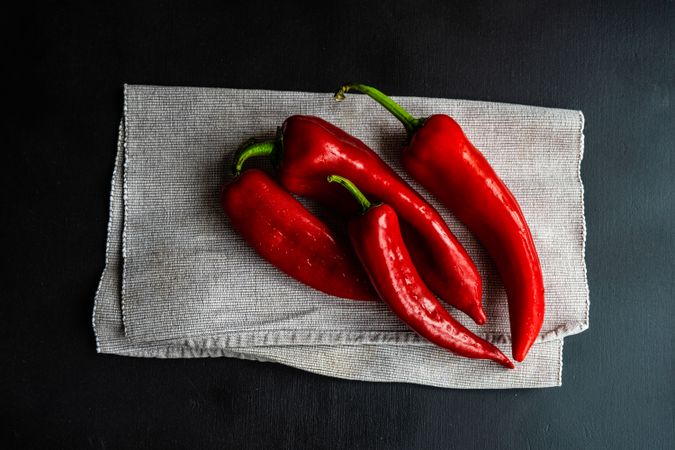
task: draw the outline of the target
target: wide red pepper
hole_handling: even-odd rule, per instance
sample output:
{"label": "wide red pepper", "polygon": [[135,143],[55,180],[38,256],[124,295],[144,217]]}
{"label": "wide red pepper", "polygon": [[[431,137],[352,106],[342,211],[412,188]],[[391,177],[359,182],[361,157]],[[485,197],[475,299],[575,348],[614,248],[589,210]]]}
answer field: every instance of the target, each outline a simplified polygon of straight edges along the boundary
{"label": "wide red pepper", "polygon": [[379,300],[347,241],[338,238],[331,230],[263,171],[249,168],[221,189],[221,205],[236,231],[265,259],[292,277],[314,288],[334,296],[357,300]]}
{"label": "wide red pepper", "polygon": [[358,84],[344,85],[334,96],[340,101],[348,90],[355,90],[367,94],[382,105],[403,123],[411,138],[402,155],[403,166],[412,177],[445,204],[479,239],[495,262],[502,279],[508,297],[513,356],[516,361],[523,361],[538,335],[544,321],[544,286],[540,262],[531,233],[518,202],[481,153],[468,139],[457,122],[447,115],[439,114],[423,119],[414,118],[408,112],[375,88]]}
{"label": "wide red pepper", "polygon": [[423,337],[435,344],[461,356],[478,359],[489,359],[509,368],[514,367],[511,361],[495,346],[476,336],[454,319],[444,308],[425,284],[415,267],[404,242],[396,212],[387,204],[371,204],[352,182],[340,176],[334,175],[328,177],[329,181],[341,184],[356,198],[362,208],[362,213],[351,219],[348,225],[350,240],[374,287],[380,297],[402,321]]}
{"label": "wide red pepper", "polygon": [[[245,160],[252,156],[272,155],[276,163],[278,177],[282,185],[294,194],[318,200],[344,212],[344,206],[353,204],[344,191],[325,182],[327,176],[334,173],[340,173],[357,183],[368,196],[389,203],[415,232],[423,246],[411,246],[417,260],[424,261],[422,275],[432,289],[444,300],[467,314],[480,324],[484,323],[485,315],[482,309],[482,284],[478,271],[467,253],[451,232],[438,212],[424,200],[373,151],[361,141],[322,119],[311,116],[292,116],[285,120],[275,141],[262,142],[248,146],[241,151],[235,165],[235,172],[240,169]],[[428,262],[431,256],[433,263]]]}

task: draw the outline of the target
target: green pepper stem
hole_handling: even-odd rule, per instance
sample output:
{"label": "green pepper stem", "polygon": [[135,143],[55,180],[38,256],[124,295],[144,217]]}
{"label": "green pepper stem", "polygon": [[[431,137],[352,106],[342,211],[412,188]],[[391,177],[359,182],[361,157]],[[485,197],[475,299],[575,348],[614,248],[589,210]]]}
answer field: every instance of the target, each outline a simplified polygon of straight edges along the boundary
{"label": "green pepper stem", "polygon": [[231,169],[236,177],[241,173],[244,162],[248,159],[252,157],[274,155],[277,151],[278,145],[276,140],[257,142],[249,145],[245,145],[241,150],[236,153],[235,157],[235,161]]}
{"label": "green pepper stem", "polygon": [[343,101],[346,95],[343,95],[351,90],[357,91],[369,96],[381,105],[396,117],[405,127],[409,134],[414,133],[423,123],[425,119],[415,118],[403,108],[389,97],[377,89],[373,87],[361,84],[351,83],[342,86],[334,95],[335,101]]}
{"label": "green pepper stem", "polygon": [[371,203],[365,196],[356,186],[356,185],[349,180],[341,176],[337,175],[330,175],[326,178],[330,183],[334,182],[339,184],[346,188],[349,192],[357,201],[361,207],[363,214],[373,205]]}

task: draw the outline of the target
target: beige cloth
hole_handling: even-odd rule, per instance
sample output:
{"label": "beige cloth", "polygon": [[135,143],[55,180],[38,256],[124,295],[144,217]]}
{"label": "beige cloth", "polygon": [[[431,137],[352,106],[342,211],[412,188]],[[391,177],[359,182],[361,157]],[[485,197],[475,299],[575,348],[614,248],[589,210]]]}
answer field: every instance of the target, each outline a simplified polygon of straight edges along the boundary
{"label": "beige cloth", "polygon": [[[432,346],[407,329],[383,304],[350,301],[326,296],[282,274],[252,251],[231,228],[218,203],[218,187],[224,182],[233,151],[250,137],[272,137],[284,118],[295,113],[319,115],[366,142],[409,182],[397,158],[406,135],[402,125],[366,96],[352,95],[337,105],[329,94],[152,86],[126,86],[123,119],[112,186],[106,265],[96,297],[93,318],[99,352],[148,357],[186,357],[227,356],[278,362],[325,375],[371,381],[395,381],[461,388],[545,387],[561,385],[563,337],[588,328],[588,293],[584,257],[585,233],[582,186],[579,169],[583,151],[583,117],[581,112],[496,103],[420,98],[395,98],[416,117],[442,112],[453,116],[518,198],[532,231],[542,261],[548,309],[541,334],[525,362],[510,371],[490,362],[464,359]],[[489,322],[479,328],[459,312],[451,312],[468,327],[497,344],[510,356],[506,298],[495,269],[481,247],[454,217],[414,183],[410,183],[439,210],[475,261],[484,280],[484,303]]]}

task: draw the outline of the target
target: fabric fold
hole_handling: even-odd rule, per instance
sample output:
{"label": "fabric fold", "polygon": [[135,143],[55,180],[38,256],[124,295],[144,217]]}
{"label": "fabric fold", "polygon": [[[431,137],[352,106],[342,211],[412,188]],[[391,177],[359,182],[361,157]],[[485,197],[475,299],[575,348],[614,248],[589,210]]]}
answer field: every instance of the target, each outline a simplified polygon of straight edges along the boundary
{"label": "fabric fold", "polygon": [[[541,257],[547,295],[547,315],[540,339],[525,362],[510,372],[484,361],[467,360],[437,349],[408,330],[384,305],[333,298],[313,290],[280,273],[246,246],[230,227],[218,204],[218,187],[227,180],[226,169],[234,150],[249,137],[271,137],[284,118],[293,114],[313,114],[325,118],[366,142],[409,182],[398,163],[398,153],[405,139],[404,130],[383,109],[358,95],[336,106],[329,94],[126,85],[124,114],[113,177],[105,270],[95,299],[94,324],[99,352],[146,357],[193,357],[226,356],[278,362],[325,375],[360,380],[410,382],[446,387],[473,388],[543,387],[561,385],[562,338],[588,328],[588,294],[584,258],[585,232],[582,185],[578,169],[583,155],[583,117],[580,112],[493,103],[419,98],[396,98],[417,117],[443,111],[454,117],[516,195],[529,222]],[[410,183],[438,209],[474,259],[483,277],[488,325],[479,328],[457,311],[452,313],[471,329],[498,344],[506,354],[510,354],[506,297],[490,260],[467,230],[415,183]]]}

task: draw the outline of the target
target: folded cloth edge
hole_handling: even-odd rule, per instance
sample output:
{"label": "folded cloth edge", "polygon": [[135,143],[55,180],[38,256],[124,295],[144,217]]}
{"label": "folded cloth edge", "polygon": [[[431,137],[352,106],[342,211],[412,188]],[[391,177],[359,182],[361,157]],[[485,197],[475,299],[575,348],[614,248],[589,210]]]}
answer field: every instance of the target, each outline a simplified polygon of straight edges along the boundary
{"label": "folded cloth edge", "polygon": [[[303,367],[302,358],[295,361],[287,355],[284,360],[274,355],[274,347],[252,349],[233,348],[229,349],[217,348],[201,348],[197,345],[177,342],[134,344],[125,339],[126,343],[121,346],[101,339],[102,330],[97,329],[97,306],[102,294],[103,282],[110,269],[112,252],[111,243],[111,233],[113,229],[113,205],[112,200],[116,192],[114,181],[118,175],[119,158],[123,158],[122,152],[118,152],[115,167],[113,171],[113,182],[111,188],[111,202],[109,212],[108,235],[106,243],[105,266],[96,293],[96,299],[93,312],[93,327],[95,332],[97,351],[101,353],[113,353],[131,356],[144,357],[171,358],[229,356],[268,362],[277,362],[293,366],[316,373],[350,379],[364,379],[364,376],[342,376],[322,367]],[[557,386],[561,385],[562,363],[562,340],[553,344],[559,346],[558,367],[558,374],[555,381],[549,380],[532,384],[520,384],[509,381],[498,383],[490,382],[487,386],[483,384],[474,385],[470,380],[458,384],[446,381],[436,382],[428,380],[420,381],[412,381],[408,378],[394,379],[390,376],[382,379],[369,379],[369,381],[396,382],[409,382],[442,387],[475,388],[495,388],[540,387]],[[123,135],[123,124],[120,124],[120,139]],[[103,329],[111,324],[101,323]],[[377,348],[377,343],[372,346]]]}
{"label": "folded cloth edge", "polygon": [[[581,177],[581,167],[584,151],[584,137],[583,132],[585,121],[582,111],[569,109],[565,111],[577,113],[579,129],[578,154],[576,164],[576,174],[580,187],[580,199],[582,218],[581,224],[582,230],[581,263],[585,281],[585,316],[583,320],[564,323],[538,336],[535,343],[558,339],[583,332],[589,327],[589,292],[585,257],[586,237],[586,231],[583,181]],[[124,115],[122,119],[120,135],[123,151],[123,166],[122,170],[124,199],[123,216],[128,217],[127,204],[127,181],[126,176],[128,164],[127,129],[128,96],[130,90],[135,88],[144,89],[152,88],[163,89],[181,89],[185,87],[171,87],[152,85],[140,85],[124,84]],[[232,332],[249,345],[263,345],[270,340],[287,345],[294,345],[298,343],[292,338],[275,336],[273,332],[243,330],[236,332]],[[125,333],[133,342],[143,342],[143,339],[131,335],[128,331],[127,308],[125,304],[126,278],[126,272],[123,264],[122,283],[122,320],[125,326]],[[262,93],[282,92],[291,95],[309,95],[332,96],[328,93],[319,93],[292,91],[278,91],[255,89],[235,89],[239,91],[258,96]],[[511,339],[510,333],[490,333],[480,332],[480,337],[497,344],[511,344]],[[427,343],[412,332],[397,332],[402,335],[398,340],[407,343],[416,342],[422,346]],[[122,257],[125,261],[127,257],[127,244],[126,221],[123,220],[122,243]],[[322,341],[321,335],[325,330],[304,330],[312,335],[312,339]],[[348,332],[338,339],[343,343],[348,343],[354,339]],[[170,338],[164,341],[169,342],[176,338],[195,338],[201,335],[187,334]],[[521,105],[496,102],[489,103],[509,106],[517,106],[525,108],[532,108],[528,105]],[[199,89],[218,91],[229,90],[221,88],[200,88]],[[485,102],[470,100],[460,100],[463,102],[480,104]],[[231,340],[231,334],[227,333],[221,337],[227,340]],[[369,338],[375,343],[381,339],[373,335]],[[406,98],[425,100],[421,97],[406,97]],[[402,97],[393,97],[395,101],[400,101]],[[544,110],[551,110],[551,108],[535,107]],[[387,341],[391,342],[392,338],[388,336]],[[555,110],[565,110],[559,108]]]}
{"label": "folded cloth edge", "polygon": [[[172,341],[157,342],[137,345],[130,342],[130,347],[126,351],[118,348],[116,352],[102,341],[96,329],[96,313],[97,303],[94,304],[93,325],[96,336],[97,351],[101,353],[111,352],[133,356],[147,357],[149,356],[162,358],[210,356],[234,356],[256,360],[277,362],[274,356],[263,356],[263,352],[258,352],[254,355],[250,348],[241,349],[234,347],[227,349],[191,347],[184,342]],[[586,300],[586,317],[584,321],[569,327],[561,327],[540,337],[538,341],[560,340],[560,361],[558,383],[552,385],[560,385],[562,368],[562,341],[561,337],[581,332],[588,328],[588,315],[589,301]],[[585,252],[586,236],[585,210],[583,208],[583,183],[581,179],[581,162],[583,158],[584,146],[584,118],[581,111],[576,111],[579,115],[580,134],[579,132],[579,153],[577,165],[577,174],[581,188],[581,197],[583,220],[583,271],[586,276]],[[108,237],[106,241],[106,258],[105,267],[96,294],[98,300],[102,286],[102,282],[109,264],[110,242],[110,233],[112,229],[112,215],[108,224]],[[503,335],[496,338],[492,337],[496,343],[508,343],[511,339]],[[123,122],[121,123],[119,136],[123,143],[124,131]],[[116,156],[123,158],[124,165],[127,165],[122,152]],[[112,209],[113,186],[111,190],[111,202],[110,209]],[[304,369],[321,374],[321,370]],[[116,175],[117,165],[113,171],[113,177]],[[297,364],[281,361],[277,361],[297,366]],[[131,349],[131,345],[135,345],[137,349]],[[397,381],[388,379],[383,381]],[[586,289],[588,292],[588,286],[586,282]],[[375,347],[379,344],[371,344]],[[425,382],[421,384],[433,384]]]}

